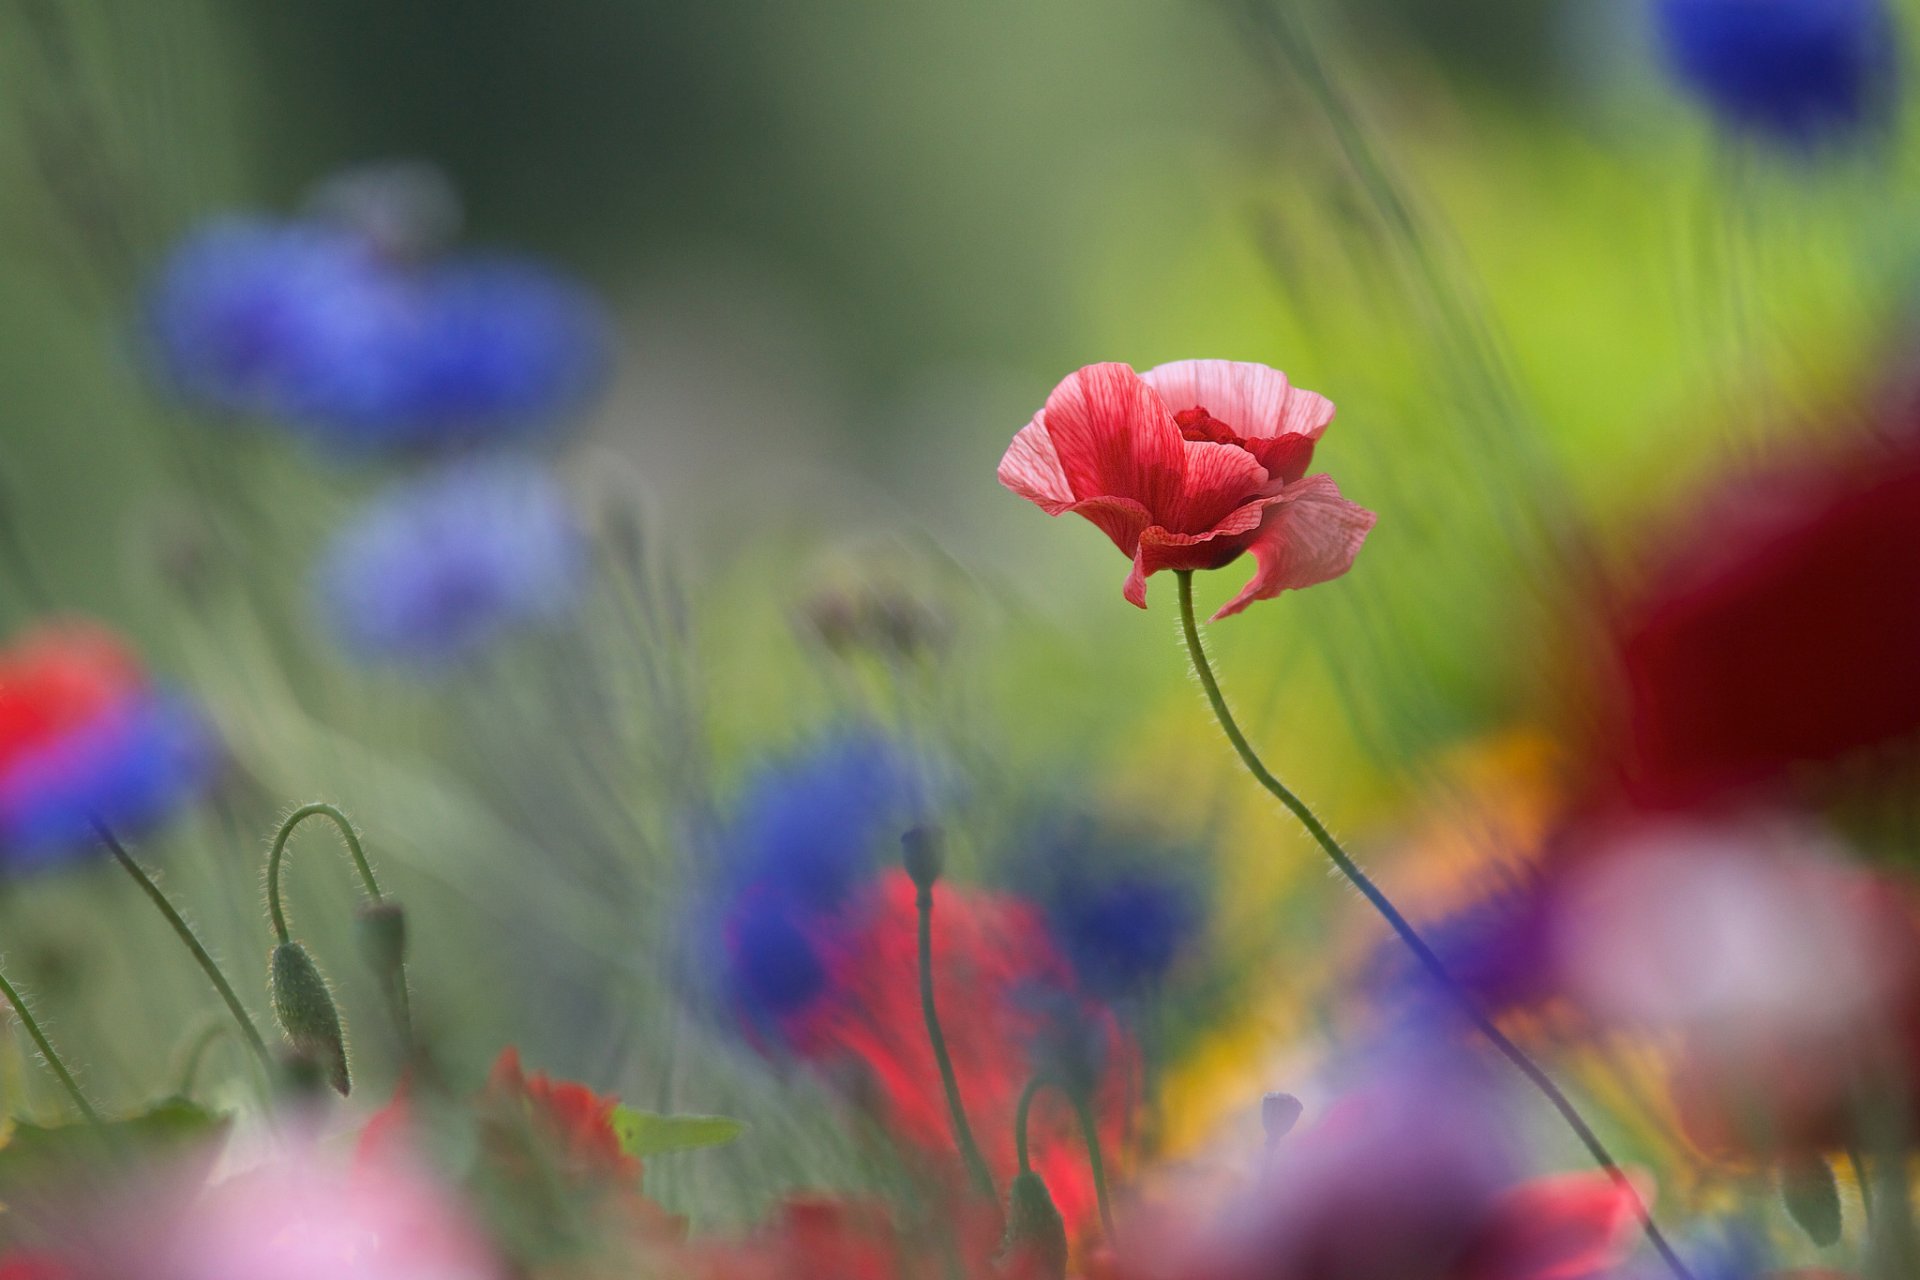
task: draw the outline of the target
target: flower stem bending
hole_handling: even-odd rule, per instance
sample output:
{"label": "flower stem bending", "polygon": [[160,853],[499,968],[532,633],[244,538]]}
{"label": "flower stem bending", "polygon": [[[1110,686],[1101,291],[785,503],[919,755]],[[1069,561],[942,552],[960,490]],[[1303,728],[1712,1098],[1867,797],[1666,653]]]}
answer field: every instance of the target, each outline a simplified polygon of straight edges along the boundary
{"label": "flower stem bending", "polygon": [[1238,725],[1224,697],[1204,649],[1196,619],[1191,570],[1177,571],[1182,628],[1192,664],[1219,724],[1239,758],[1258,783],[1290,811],[1338,868],[1407,946],[1432,979],[1449,995],[1477,1029],[1553,1106],[1600,1167],[1632,1202],[1644,1235],[1667,1266],[1680,1280],[1694,1279],[1659,1228],[1639,1192],[1571,1100],[1537,1063],[1495,1025],[1401,912],[1344,849],[1309,807],[1265,766]]}
{"label": "flower stem bending", "polygon": [[1014,1127],[1018,1172],[1023,1175],[1031,1173],[1028,1128],[1029,1116],[1033,1100],[1042,1089],[1051,1086],[1059,1090],[1073,1106],[1082,1131],[1103,1230],[1110,1246],[1116,1239],[1110,1205],[1103,1155],[1093,1110],[1089,1100],[1043,1073],[1031,1079],[1020,1096],[1016,1110]]}
{"label": "flower stem bending", "polygon": [[48,1066],[83,1117],[90,1123],[99,1124],[100,1118],[46,1035],[19,992],[4,975],[0,972],[0,990]]}
{"label": "flower stem bending", "polygon": [[274,1064],[271,1053],[232,986],[192,929],[150,875],[136,862],[105,825],[96,820],[93,825],[97,834],[129,876],[138,884],[193,956],[229,1009],[247,1042],[271,1074]]}
{"label": "flower stem bending", "polygon": [[932,941],[933,894],[931,880],[917,883],[915,902],[918,919],[918,960],[921,1003],[929,1039],[941,1076],[957,1147],[976,1187],[992,1203],[999,1203],[991,1173],[970,1129],[951,1058],[938,1015],[934,987]]}
{"label": "flower stem bending", "polygon": [[291,940],[283,908],[280,881],[285,848],[294,830],[308,818],[318,816],[328,818],[338,829],[365,888],[374,902],[382,902],[382,893],[352,823],[340,809],[328,803],[316,802],[301,806],[288,816],[277,832],[269,853],[267,868],[268,907],[278,942],[285,943]]}

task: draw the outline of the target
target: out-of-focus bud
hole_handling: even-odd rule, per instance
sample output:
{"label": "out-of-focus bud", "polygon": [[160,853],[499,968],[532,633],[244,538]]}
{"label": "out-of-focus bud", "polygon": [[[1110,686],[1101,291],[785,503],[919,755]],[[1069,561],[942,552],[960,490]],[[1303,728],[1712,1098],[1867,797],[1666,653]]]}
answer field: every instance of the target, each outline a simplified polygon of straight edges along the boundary
{"label": "out-of-focus bud", "polygon": [[1263,1096],[1261,1110],[1261,1119],[1267,1146],[1272,1149],[1295,1128],[1303,1112],[1303,1106],[1299,1099],[1289,1094],[1274,1091]]}
{"label": "out-of-focus bud", "polygon": [[1044,1181],[1035,1172],[1020,1173],[1014,1180],[1009,1191],[1009,1210],[1003,1253],[1008,1272],[1024,1280],[1065,1280],[1068,1258],[1068,1242],[1064,1222]]}
{"label": "out-of-focus bud", "polygon": [[1824,1249],[1839,1241],[1842,1225],[1841,1203],[1833,1170],[1824,1157],[1815,1155],[1790,1161],[1779,1170],[1782,1199],[1794,1220],[1814,1243]]}
{"label": "out-of-focus bud", "polygon": [[898,583],[854,578],[820,585],[802,600],[796,612],[796,626],[838,657],[847,658],[867,654],[894,661],[939,657],[948,648],[952,629],[949,619],[931,600]]}
{"label": "out-of-focus bud", "polygon": [[384,982],[391,984],[401,982],[407,947],[406,913],[400,904],[389,899],[363,905],[356,913],[355,932],[362,956],[369,969]]}
{"label": "out-of-focus bud", "polygon": [[313,217],[359,234],[382,253],[398,260],[430,257],[452,243],[460,233],[464,215],[459,195],[443,171],[424,161],[392,160],[355,167],[332,176],[315,186],[307,200],[307,210]]}
{"label": "out-of-focus bud", "polygon": [[929,892],[942,874],[944,861],[939,833],[929,826],[917,826],[908,830],[902,837],[902,863],[909,877],[920,890]]}
{"label": "out-of-focus bud", "polygon": [[270,988],[274,1011],[284,1034],[295,1050],[316,1060],[324,1068],[328,1084],[344,1097],[350,1092],[350,1077],[342,1027],[330,989],[311,956],[300,943],[289,941],[275,946],[270,961]]}

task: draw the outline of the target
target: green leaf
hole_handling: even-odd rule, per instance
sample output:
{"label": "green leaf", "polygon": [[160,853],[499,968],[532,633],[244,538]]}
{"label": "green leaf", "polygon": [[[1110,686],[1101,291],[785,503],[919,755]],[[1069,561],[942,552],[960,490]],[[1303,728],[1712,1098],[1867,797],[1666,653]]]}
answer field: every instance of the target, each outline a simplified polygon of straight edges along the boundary
{"label": "green leaf", "polygon": [[35,1188],[79,1178],[96,1168],[118,1168],[125,1159],[155,1160],[183,1156],[199,1148],[211,1155],[227,1130],[229,1120],[184,1098],[171,1096],[140,1115],[94,1124],[78,1121],[48,1127],[18,1120],[0,1147],[0,1186]]}
{"label": "green leaf", "polygon": [[642,1159],[656,1155],[723,1145],[738,1137],[746,1128],[740,1121],[725,1117],[701,1115],[666,1115],[620,1106],[613,1111],[611,1123],[623,1150],[629,1155]]}
{"label": "green leaf", "polygon": [[1826,1160],[1816,1156],[1784,1164],[1780,1171],[1781,1194],[1789,1213],[1813,1243],[1821,1247],[1829,1247],[1840,1239],[1842,1224],[1840,1199],[1834,1173]]}

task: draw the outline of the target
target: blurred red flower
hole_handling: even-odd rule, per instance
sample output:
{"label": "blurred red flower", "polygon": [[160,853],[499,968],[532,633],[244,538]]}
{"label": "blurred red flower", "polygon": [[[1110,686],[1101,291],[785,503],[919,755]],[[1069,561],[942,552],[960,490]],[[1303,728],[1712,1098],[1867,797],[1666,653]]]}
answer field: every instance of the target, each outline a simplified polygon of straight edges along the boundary
{"label": "blurred red flower", "polygon": [[1003,485],[1055,516],[1072,511],[1094,522],[1134,563],[1123,592],[1130,603],[1146,607],[1146,579],[1157,571],[1219,569],[1250,550],[1259,567],[1251,582],[1215,616],[1230,617],[1253,602],[1337,578],[1350,568],[1376,516],[1342,497],[1330,477],[1305,475],[1317,441],[1336,412],[1330,400],[1291,386],[1283,373],[1259,364],[1198,359],[1163,365],[1142,374],[1119,362],[1087,366],[1062,381],[1033,420],[1017,434],[998,468]]}
{"label": "blurred red flower", "polygon": [[51,624],[28,633],[0,654],[0,773],[6,772],[15,761],[104,714],[144,688],[145,680],[138,661],[118,639],[103,628],[80,622]]}
{"label": "blurred red flower", "polygon": [[480,1099],[483,1112],[496,1111],[509,1118],[523,1117],[531,1127],[544,1152],[565,1177],[582,1180],[601,1180],[638,1187],[643,1172],[642,1161],[624,1151],[612,1122],[618,1099],[597,1094],[580,1083],[553,1080],[544,1073],[525,1074],[517,1048],[510,1046],[500,1052]]}
{"label": "blurred red flower", "polygon": [[1797,766],[1833,761],[1855,751],[1907,737],[1920,729],[1920,505],[1920,444],[1863,448],[1836,460],[1740,480],[1692,509],[1613,632],[1624,683],[1616,762],[1635,800],[1663,806],[1687,805],[1783,780]]}
{"label": "blurred red flower", "polygon": [[[1110,1010],[1076,993],[1070,968],[1050,943],[1037,909],[1010,896],[958,890],[942,883],[934,889],[933,942],[936,1002],[970,1124],[1003,1193],[1017,1170],[1013,1126],[1020,1094],[1039,1071],[1091,1075],[1098,1126],[1109,1161],[1122,1151],[1138,1077],[1137,1050]],[[927,1037],[920,1000],[915,888],[904,872],[893,870],[880,879],[861,929],[836,958],[828,995],[801,1020],[798,1046],[809,1058],[852,1065],[868,1079],[895,1136],[929,1156],[959,1186],[959,1168],[940,1074]],[[1093,1218],[1097,1200],[1074,1111],[1055,1089],[1037,1096],[1029,1120],[1031,1166],[1047,1184],[1070,1232],[1085,1228]]]}

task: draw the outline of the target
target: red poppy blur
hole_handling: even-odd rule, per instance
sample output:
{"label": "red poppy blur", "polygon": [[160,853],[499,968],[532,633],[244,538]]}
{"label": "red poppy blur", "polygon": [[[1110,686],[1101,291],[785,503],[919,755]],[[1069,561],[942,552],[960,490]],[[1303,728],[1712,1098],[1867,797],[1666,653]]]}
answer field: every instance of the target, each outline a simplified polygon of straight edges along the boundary
{"label": "red poppy blur", "polygon": [[[1046,1060],[1048,1039],[1065,1019],[1078,1022],[1100,1073],[1096,1101],[1099,1127],[1109,1162],[1121,1153],[1137,1079],[1137,1051],[1109,1009],[1074,995],[1072,971],[1051,945],[1037,910],[1013,897],[954,889],[943,883],[935,887],[933,946],[936,997],[951,1058],[974,1134],[1003,1192],[1017,1171],[1013,1127],[1019,1096]],[[957,1177],[959,1169],[940,1073],[926,1034],[919,993],[918,924],[913,885],[903,871],[892,871],[879,882],[863,928],[836,958],[828,996],[801,1020],[798,1048],[817,1061],[845,1060],[869,1076],[893,1133]],[[1096,1201],[1087,1158],[1071,1106],[1050,1088],[1036,1097],[1029,1120],[1031,1166],[1045,1180],[1071,1233],[1084,1229],[1093,1219]]]}
{"label": "red poppy blur", "polygon": [[0,656],[0,774],[6,773],[15,761],[99,717],[143,689],[146,683],[137,660],[117,638],[101,628],[83,622],[46,625],[22,637]]}
{"label": "red poppy blur", "polygon": [[1333,403],[1314,393],[1292,387],[1283,373],[1259,364],[1198,359],[1163,365],[1142,374],[1119,362],[1087,366],[1061,382],[1029,425],[1017,434],[998,468],[1002,484],[1054,516],[1070,512],[1085,516],[1134,561],[1123,594],[1144,609],[1147,577],[1162,570],[1215,570],[1251,551],[1259,568],[1245,588],[1214,616],[1236,615],[1254,601],[1335,579],[1349,570],[1376,517],[1343,497],[1327,475],[1305,476],[1316,443],[1335,413]]}
{"label": "red poppy blur", "polygon": [[1910,737],[1920,726],[1920,445],[1862,449],[1835,462],[1742,479],[1692,510],[1615,630],[1614,642],[1624,678],[1616,762],[1635,800],[1672,808],[1782,781],[1798,766],[1829,762],[1858,750]]}
{"label": "red poppy blur", "polygon": [[625,1152],[611,1122],[618,1099],[598,1095],[580,1083],[552,1080],[544,1073],[525,1074],[516,1048],[509,1046],[498,1056],[483,1094],[481,1106],[523,1110],[548,1155],[565,1175],[584,1180],[599,1180],[637,1186],[643,1172],[641,1161]]}

